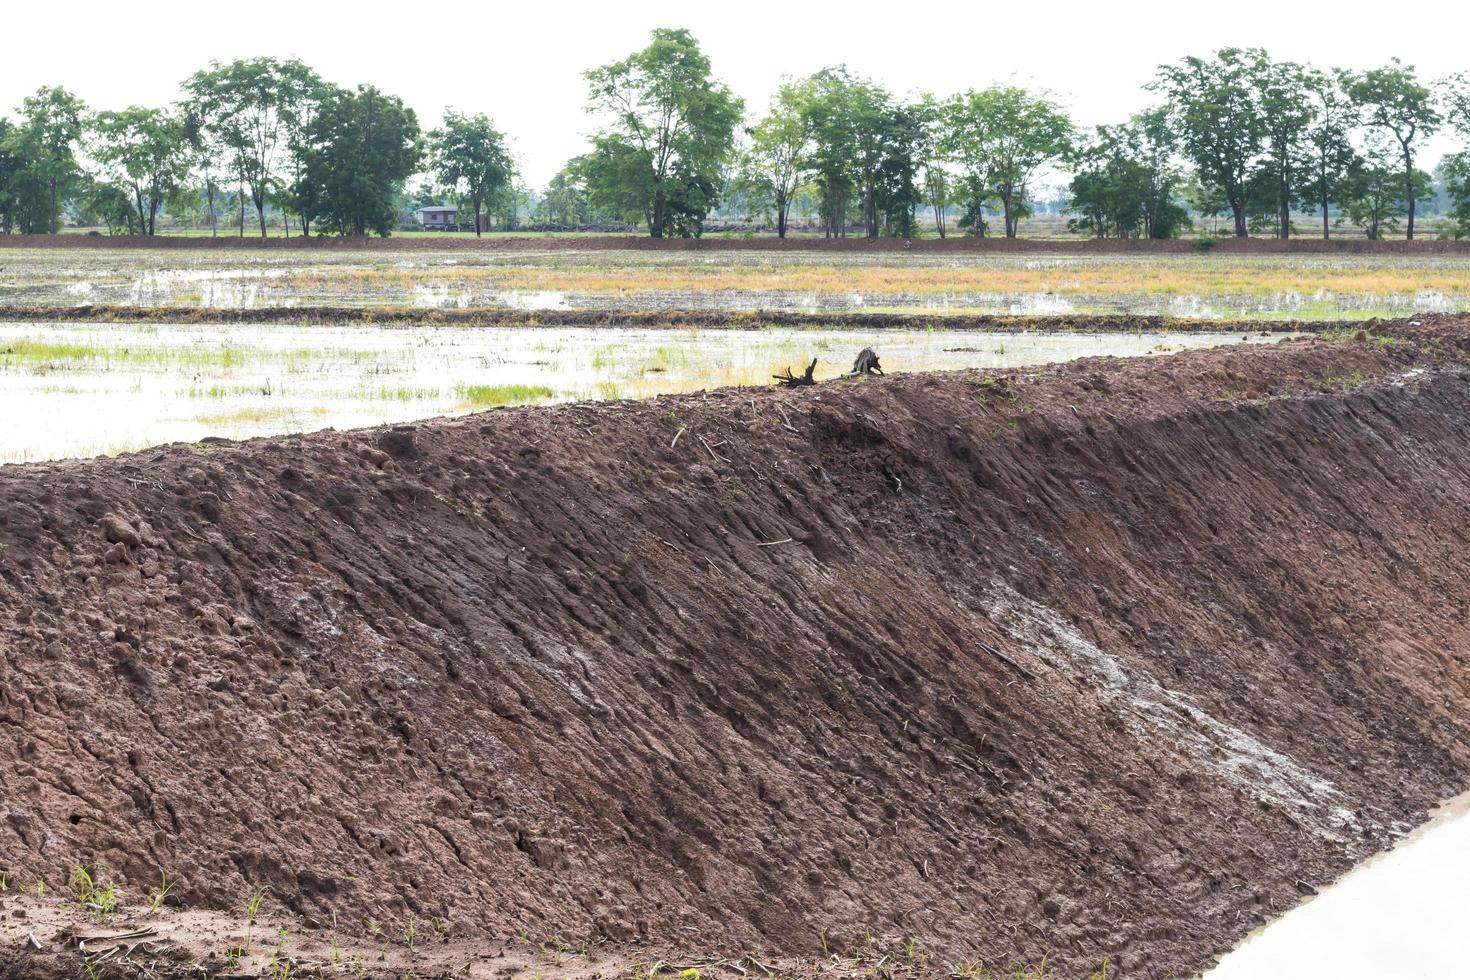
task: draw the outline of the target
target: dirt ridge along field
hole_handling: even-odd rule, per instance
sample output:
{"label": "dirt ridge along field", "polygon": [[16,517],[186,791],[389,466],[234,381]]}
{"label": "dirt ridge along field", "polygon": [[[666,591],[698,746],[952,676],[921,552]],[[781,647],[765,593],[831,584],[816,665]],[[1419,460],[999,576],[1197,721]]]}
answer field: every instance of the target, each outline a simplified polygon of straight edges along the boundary
{"label": "dirt ridge along field", "polygon": [[[1141,360],[1090,359],[1042,369],[904,376],[786,391],[728,390],[649,401],[506,410],[413,426],[151,450],[111,460],[0,467],[0,848],[12,890],[56,895],[77,862],[138,898],[163,869],[190,905],[236,911],[251,890],[344,934],[439,919],[460,939],[497,936],[633,949],[808,954],[914,941],[938,962],[1049,963],[1049,975],[1184,976],[1392,839],[1437,801],[1470,785],[1470,641],[1463,604],[1470,579],[1470,318],[1440,318],[1346,341],[1302,340]],[[24,928],[0,958],[25,971]]]}
{"label": "dirt ridge along field", "polygon": [[71,234],[45,235],[0,235],[0,248],[130,248],[200,250],[222,249],[491,251],[550,250],[591,251],[620,250],[655,251],[781,251],[990,253],[1041,252],[1097,254],[1167,254],[1196,252],[1421,255],[1470,253],[1470,240],[1423,238],[1411,240],[1369,240],[1365,238],[1209,238],[1207,246],[1198,239],[1091,239],[960,237],[919,239],[803,236],[780,239],[773,236],[710,237],[694,239],[655,239],[645,235],[594,235],[523,232],[478,238],[443,235],[364,237],[239,236],[175,235],[138,236]]}
{"label": "dirt ridge along field", "polygon": [[62,306],[0,306],[0,322],[251,324],[364,325],[451,325],[474,326],[626,328],[683,327],[745,329],[773,326],[802,328],[919,329],[934,327],[950,330],[1099,333],[1178,332],[1207,333],[1329,332],[1373,330],[1382,322],[1377,319],[1317,322],[1283,319],[1244,322],[1134,314],[1003,315],[954,313],[932,314],[843,312],[797,312],[781,310],[679,310],[675,309],[531,310],[502,307],[439,308],[431,309],[401,306],[203,307],[108,305]]}

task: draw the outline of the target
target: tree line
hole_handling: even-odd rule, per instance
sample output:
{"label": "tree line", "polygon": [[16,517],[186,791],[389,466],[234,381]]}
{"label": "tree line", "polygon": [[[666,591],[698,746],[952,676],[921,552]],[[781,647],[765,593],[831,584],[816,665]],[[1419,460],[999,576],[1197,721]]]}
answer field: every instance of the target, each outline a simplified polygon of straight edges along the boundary
{"label": "tree line", "polygon": [[220,198],[228,192],[237,206],[239,233],[245,235],[248,207],[264,237],[267,207],[278,209],[302,236],[317,232],[346,235],[388,234],[398,221],[397,199],[409,177],[427,168],[437,182],[479,215],[490,199],[508,186],[515,168],[503,134],[484,116],[445,111],[443,127],[422,133],[414,110],[370,85],[347,89],[326,82],[301,61],[258,58],[213,64],[183,82],[180,102],[165,108],[137,107],[93,112],[63,87],[44,87],[22,102],[14,122],[0,117],[0,232],[57,233],[63,202],[118,231],[155,235],[159,211],[184,212],[203,204],[217,235]]}
{"label": "tree line", "polygon": [[[1332,236],[1335,214],[1377,239],[1400,227],[1413,239],[1417,210],[1434,185],[1423,159],[1426,140],[1445,130],[1470,138],[1470,77],[1462,73],[1427,82],[1398,59],[1371,70],[1322,69],[1272,58],[1261,48],[1230,48],[1160,66],[1149,88],[1158,103],[1123,122],[1083,130],[1050,95],[1007,83],[950,95],[901,97],[841,66],[783,82],[763,114],[748,120],[744,102],[715,77],[709,60],[688,30],[658,29],[645,49],[586,72],[589,112],[598,122],[587,152],[569,161],[539,196],[539,215],[558,225],[635,222],[655,237],[697,237],[720,206],[767,217],[784,238],[797,200],[810,200],[824,234],[916,237],[924,214],[938,235],[1014,236],[1033,209],[1032,190],[1040,176],[1067,175],[1071,228],[1097,237],[1170,238],[1189,228],[1192,215],[1227,216],[1235,234],[1293,235],[1293,213],[1318,213],[1322,238]],[[239,234],[246,234],[247,205],[262,236],[268,207],[299,234],[389,234],[411,176],[425,173],[433,183],[424,193],[452,199],[482,227],[482,216],[511,197],[517,172],[507,139],[487,117],[446,110],[442,127],[422,133],[413,109],[370,85],[348,90],[325,81],[301,61],[257,58],[213,64],[186,80],[174,106],[92,112],[64,88],[42,88],[19,105],[14,121],[0,117],[0,231],[56,232],[64,206],[119,231],[154,235],[159,213],[203,209],[217,235],[222,198],[233,202]],[[1451,202],[1450,233],[1470,235],[1470,150],[1445,155],[1438,171]]]}

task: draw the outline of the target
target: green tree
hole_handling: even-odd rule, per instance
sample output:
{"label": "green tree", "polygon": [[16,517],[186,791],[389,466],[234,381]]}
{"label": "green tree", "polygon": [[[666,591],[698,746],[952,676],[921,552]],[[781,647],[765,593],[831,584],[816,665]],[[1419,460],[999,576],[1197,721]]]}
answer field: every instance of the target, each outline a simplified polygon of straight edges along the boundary
{"label": "green tree", "polygon": [[1261,51],[1254,63],[1254,84],[1262,128],[1264,156],[1257,169],[1257,182],[1263,189],[1276,223],[1278,238],[1288,239],[1291,232],[1291,207],[1308,179],[1309,132],[1316,119],[1316,109],[1309,86],[1309,70],[1293,62],[1273,62]]}
{"label": "green tree", "polygon": [[790,209],[796,193],[810,177],[812,141],[811,121],[805,109],[810,97],[810,80],[784,83],[772,100],[768,114],[747,130],[750,144],[743,154],[741,163],[742,181],[757,204],[768,204],[775,212],[778,238],[785,239]]}
{"label": "green tree", "polygon": [[[1448,233],[1458,239],[1470,235],[1470,150],[1445,155],[1440,165],[1439,172],[1450,200],[1449,220],[1453,223]],[[1443,78],[1439,85],[1439,95],[1446,123],[1452,126],[1464,139],[1470,139],[1470,74],[1460,73]]]}
{"label": "green tree", "polygon": [[486,204],[510,186],[515,170],[513,162],[505,146],[505,138],[484,115],[466,116],[446,108],[444,125],[428,135],[429,164],[440,184],[451,190],[462,201],[473,206],[477,238],[481,233],[481,216]]}
{"label": "green tree", "polygon": [[1412,202],[1427,197],[1430,191],[1430,176],[1422,171],[1413,172],[1407,185],[1396,168],[1397,147],[1381,145],[1370,148],[1367,155],[1351,166],[1343,185],[1343,209],[1351,222],[1362,228],[1369,240],[1379,240],[1398,228],[1398,219],[1410,213]]}
{"label": "green tree", "polygon": [[1331,234],[1330,211],[1332,204],[1340,202],[1343,183],[1358,157],[1350,138],[1358,123],[1357,109],[1343,88],[1344,77],[1342,72],[1325,73],[1308,69],[1305,79],[1307,94],[1313,105],[1313,119],[1305,134],[1308,151],[1307,174],[1299,189],[1303,204],[1321,210],[1323,239],[1329,239]]}
{"label": "green tree", "polygon": [[823,223],[825,237],[844,237],[854,197],[858,194],[858,132],[861,125],[859,103],[869,101],[868,84],[851,76],[843,66],[818,71],[803,83],[801,109],[811,136],[810,166],[818,197],[818,211]]}
{"label": "green tree", "polygon": [[13,142],[15,138],[15,128],[5,117],[0,117],[0,234],[10,234],[17,222],[19,207],[19,199],[12,181],[17,181],[23,166],[23,160]]}
{"label": "green tree", "polygon": [[575,164],[568,164],[551,179],[538,205],[537,217],[542,223],[570,228],[574,228],[591,223],[592,215],[588,191],[585,182],[581,180]]}
{"label": "green tree", "polygon": [[227,154],[233,175],[248,192],[257,214],[261,236],[266,237],[265,207],[274,190],[283,184],[282,169],[291,157],[292,145],[302,146],[297,135],[311,118],[312,108],[326,90],[316,73],[300,61],[265,57],[232,61],[227,64],[212,62],[209,69],[194,74],[184,85],[192,110],[199,115],[203,127]]}
{"label": "green tree", "polygon": [[917,234],[916,211],[922,200],[919,184],[919,161],[916,154],[923,141],[925,130],[923,118],[914,107],[885,100],[876,119],[876,167],[869,171],[865,166],[864,179],[868,190],[869,238],[875,238],[880,232],[885,236],[909,238]]}
{"label": "green tree", "polygon": [[1453,238],[1460,239],[1470,236],[1470,152],[1461,152],[1446,155],[1440,164],[1439,173],[1445,184],[1445,188],[1450,200],[1450,208],[1447,214],[1450,225],[1447,232]]}
{"label": "green tree", "polygon": [[1026,191],[1030,180],[1042,166],[1065,157],[1072,147],[1073,127],[1066,114],[1052,101],[1015,86],[995,86],[982,91],[971,91],[955,96],[944,106],[945,136],[941,144],[944,152],[960,169],[973,216],[972,229],[983,236],[982,206],[989,200],[998,201],[1003,215],[1006,237],[1016,238],[1019,221],[1031,213]]}
{"label": "green tree", "polygon": [[1068,222],[1070,228],[1091,233],[1100,238],[1172,238],[1189,226],[1188,213],[1174,200],[1180,174],[1169,164],[1171,144],[1166,115],[1160,110],[1150,110],[1121,126],[1099,126],[1095,135],[1074,157],[1070,208],[1080,216]]}
{"label": "green tree", "polygon": [[919,128],[914,148],[914,157],[920,173],[920,201],[932,209],[937,235],[943,240],[947,235],[946,216],[953,192],[953,183],[942,148],[944,116],[942,104],[930,94],[924,94],[912,108]]}
{"label": "green tree", "polygon": [[22,231],[58,233],[61,201],[68,187],[81,173],[75,153],[83,134],[85,108],[82,102],[62,87],[44,87],[22,101],[19,124],[13,128],[7,142],[7,152],[12,156],[15,172],[9,182],[15,200],[13,205]]}
{"label": "green tree", "polygon": [[398,217],[397,201],[408,178],[416,172],[421,158],[420,132],[415,113],[395,97],[385,95],[372,86],[359,86],[356,91],[332,89],[321,102],[307,131],[304,175],[293,196],[301,205],[304,230],[314,221],[341,235],[389,234]]}
{"label": "green tree", "polygon": [[1406,239],[1413,240],[1417,196],[1421,196],[1416,185],[1420,172],[1416,167],[1416,155],[1421,141],[1433,135],[1443,121],[1431,89],[1419,82],[1414,67],[1394,59],[1386,66],[1353,75],[1348,85],[1348,94],[1361,110],[1364,123],[1392,136],[1398,148],[1401,183],[1401,200],[1405,202],[1407,219]]}
{"label": "green tree", "polygon": [[176,193],[188,173],[189,155],[183,119],[166,110],[133,106],[121,111],[105,111],[94,115],[91,124],[91,155],[101,168],[105,182],[125,190],[136,210],[138,231],[145,235],[155,235],[157,214],[168,198]]}
{"label": "green tree", "polygon": [[1266,136],[1266,125],[1257,98],[1256,78],[1265,54],[1258,49],[1223,48],[1211,59],[1189,56],[1176,65],[1160,65],[1156,81],[1150,87],[1165,96],[1180,142],[1180,149],[1196,169],[1204,189],[1220,199],[1233,215],[1235,236],[1247,237],[1248,178]]}
{"label": "green tree", "polygon": [[584,73],[589,86],[589,111],[603,115],[607,123],[594,140],[590,177],[613,194],[642,199],[641,210],[651,236],[658,238],[672,233],[698,235],[708,210],[713,207],[722,169],[732,156],[735,129],[743,110],[743,103],[722,84],[712,79],[710,62],[688,30],[655,29],[650,46],[623,59]]}

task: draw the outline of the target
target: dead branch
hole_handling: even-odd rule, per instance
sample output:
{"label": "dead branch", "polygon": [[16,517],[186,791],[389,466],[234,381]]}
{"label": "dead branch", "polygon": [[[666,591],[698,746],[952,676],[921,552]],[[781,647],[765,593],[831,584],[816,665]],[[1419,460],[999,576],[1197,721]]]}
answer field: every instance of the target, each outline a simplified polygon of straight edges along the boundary
{"label": "dead branch", "polygon": [[976,641],[980,648],[1011,668],[1024,678],[1033,682],[1036,678],[1032,672],[985,641],[976,639]]}
{"label": "dead branch", "polygon": [[807,367],[803,376],[794,376],[789,365],[783,375],[772,375],[779,384],[790,387],[814,385],[814,371],[818,359],[814,357]]}

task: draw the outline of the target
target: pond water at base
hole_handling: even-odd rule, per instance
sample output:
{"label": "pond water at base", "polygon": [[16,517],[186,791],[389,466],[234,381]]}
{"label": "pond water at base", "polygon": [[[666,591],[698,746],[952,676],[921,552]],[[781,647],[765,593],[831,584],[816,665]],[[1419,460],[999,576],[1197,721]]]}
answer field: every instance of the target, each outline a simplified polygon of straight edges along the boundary
{"label": "pond water at base", "polygon": [[[771,376],[789,367],[798,373],[815,356],[819,381],[848,370],[858,350],[872,345],[889,372],[1015,367],[1097,355],[1146,356],[1243,341],[1240,333],[995,333],[944,330],[522,328],[518,327],[84,324],[52,323],[0,323],[0,463],[98,455],[214,436],[236,439],[336,427],[340,429],[458,414],[508,404],[639,398],[733,385],[771,385]],[[1250,333],[1250,343],[1273,342],[1292,335]]]}
{"label": "pond water at base", "polygon": [[1470,977],[1470,792],[1448,801],[1422,826],[1389,851],[1368,860],[1325,891],[1260,930],[1224,958],[1202,980],[1400,980],[1433,980]]}

